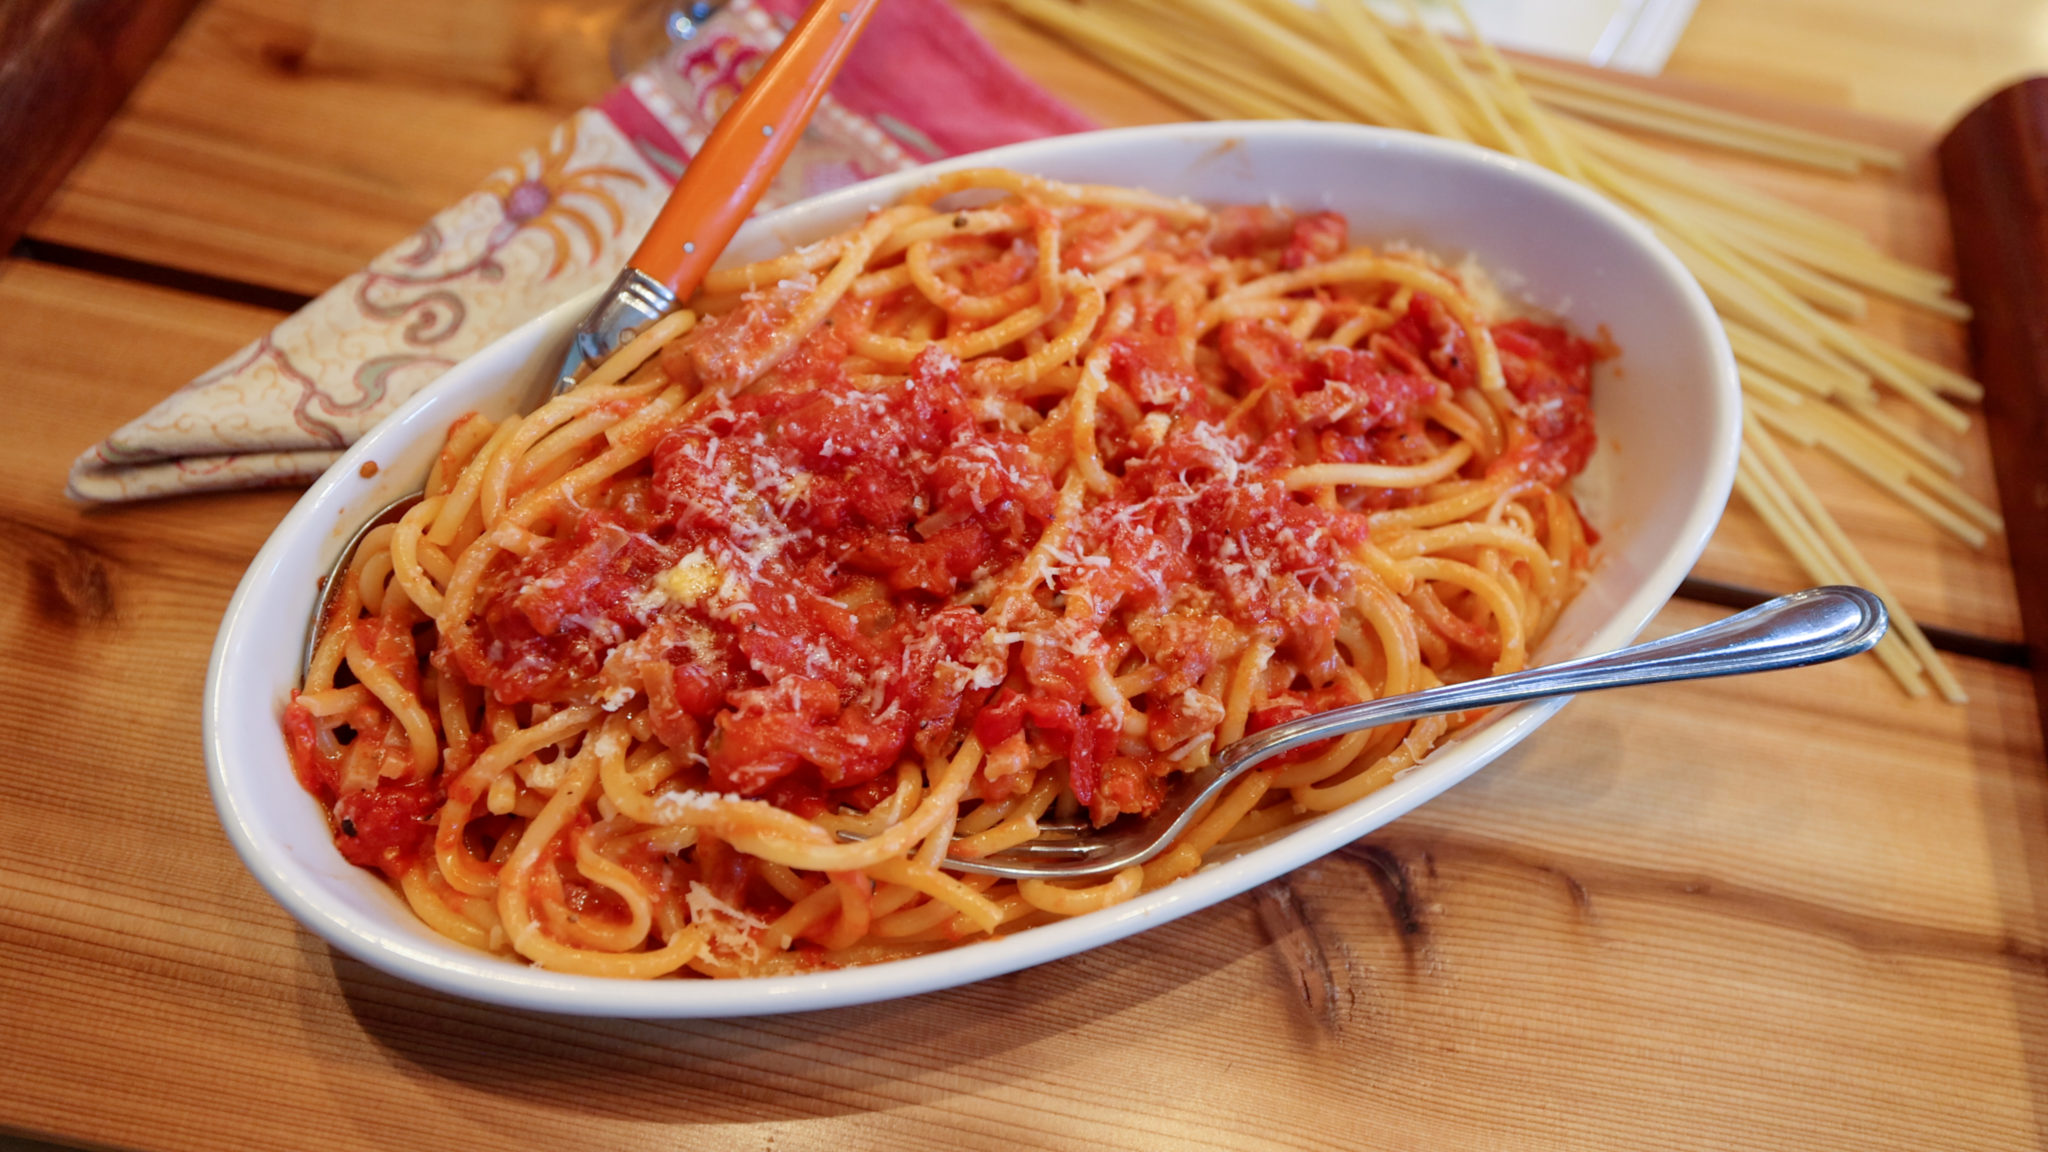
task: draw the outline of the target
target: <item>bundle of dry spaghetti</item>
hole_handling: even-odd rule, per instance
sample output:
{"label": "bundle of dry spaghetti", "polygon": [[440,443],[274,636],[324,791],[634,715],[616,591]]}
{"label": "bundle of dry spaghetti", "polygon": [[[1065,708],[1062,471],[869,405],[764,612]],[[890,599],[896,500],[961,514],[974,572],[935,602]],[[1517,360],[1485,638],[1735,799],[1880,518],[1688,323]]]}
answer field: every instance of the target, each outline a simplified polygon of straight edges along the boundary
{"label": "bundle of dry spaghetti", "polygon": [[1967,431],[1970,417],[1954,403],[1981,398],[1975,381],[1857,328],[1872,293],[1945,318],[1968,318],[1945,277],[1889,257],[1844,223],[1768,197],[1615,129],[1831,171],[1898,167],[1899,156],[1882,149],[1714,110],[1561,69],[1505,60],[1465,21],[1469,43],[1452,43],[1429,28],[1410,0],[1405,24],[1385,20],[1362,0],[1322,0],[1312,9],[1288,0],[1003,0],[1015,12],[1192,111],[1209,118],[1346,120],[1417,131],[1478,144],[1539,163],[1601,192],[1645,221],[1696,276],[1727,326],[1745,393],[1744,447],[1736,488],[1814,581],[1864,584],[1885,598],[1896,626],[1876,654],[1909,693],[1964,700],[1962,688],[1899,602],[1794,466],[1780,441],[1821,449],[1973,548],[2003,529],[1999,514],[1960,488],[1961,461],[1879,403],[1881,393],[1899,397],[1953,434]]}

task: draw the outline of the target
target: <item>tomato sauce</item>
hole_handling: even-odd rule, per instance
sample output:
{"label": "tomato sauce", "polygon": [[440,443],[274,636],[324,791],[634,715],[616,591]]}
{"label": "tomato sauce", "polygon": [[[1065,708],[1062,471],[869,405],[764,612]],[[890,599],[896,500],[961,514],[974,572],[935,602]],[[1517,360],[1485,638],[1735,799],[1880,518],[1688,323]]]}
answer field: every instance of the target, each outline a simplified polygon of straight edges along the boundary
{"label": "tomato sauce", "polygon": [[[865,809],[891,793],[898,761],[943,754],[970,732],[990,751],[1024,738],[1038,764],[1061,762],[1071,794],[1099,821],[1156,807],[1167,777],[1222,720],[1227,657],[1255,640],[1290,670],[1249,721],[1253,730],[1336,703],[1337,617],[1350,596],[1349,558],[1370,536],[1370,514],[1415,498],[1409,490],[1355,493],[1335,507],[1286,487],[1285,473],[1308,462],[1409,463],[1441,451],[1443,438],[1424,412],[1478,382],[1471,342],[1435,301],[1422,294],[1360,350],[1308,346],[1268,319],[1229,319],[1191,362],[1170,308],[1155,306],[1113,341],[1096,438],[1111,491],[1090,494],[1072,523],[1054,524],[1072,435],[1046,424],[1056,396],[1021,420],[970,370],[933,346],[890,384],[850,378],[847,346],[830,323],[746,391],[666,430],[645,469],[620,479],[529,556],[501,554],[484,576],[476,616],[432,655],[508,706],[594,704],[613,710],[643,697],[658,737],[689,754],[700,786],[765,799],[806,816],[843,804]],[[1556,327],[1518,319],[1492,328],[1507,384],[1528,415],[1494,467],[1558,485],[1583,467],[1593,447],[1589,373],[1603,350]],[[390,780],[352,793],[326,771],[310,725],[286,715],[296,764],[335,813],[348,858],[388,870],[420,849],[440,797],[429,786]],[[1216,250],[1276,253],[1287,268],[1332,258],[1349,245],[1341,216],[1282,219],[1247,210],[1224,216]],[[789,307],[771,292],[701,326],[662,355],[671,377],[706,376],[755,348]],[[1102,695],[1105,683],[1142,668],[1142,726]],[[1015,252],[982,288],[993,291],[1028,275],[1031,254]],[[1026,559],[1057,528],[1032,587],[1005,591]],[[408,637],[365,635],[406,669],[418,666]],[[732,886],[709,849],[697,854],[714,891]],[[976,780],[983,798],[1000,798],[1014,785],[991,774]]]}

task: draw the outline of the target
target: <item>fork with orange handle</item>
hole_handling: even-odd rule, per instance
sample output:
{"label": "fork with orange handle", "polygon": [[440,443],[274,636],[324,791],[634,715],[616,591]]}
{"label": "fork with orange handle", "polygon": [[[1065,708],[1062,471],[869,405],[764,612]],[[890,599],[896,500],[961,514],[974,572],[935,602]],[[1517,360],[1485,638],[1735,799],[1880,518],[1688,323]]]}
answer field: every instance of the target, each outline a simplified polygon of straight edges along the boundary
{"label": "fork with orange handle", "polygon": [[761,197],[788,156],[880,0],[815,0],[738,98],[723,115],[687,168],[638,248],[593,311],[576,329],[554,390],[558,394],[574,386],[590,368],[618,349],[630,336],[673,310],[679,300],[688,298]]}
{"label": "fork with orange handle", "polygon": [[[880,0],[816,0],[722,118],[688,166],[647,234],[602,299],[576,330],[552,391],[557,395],[570,389],[639,330],[660,319],[691,294],[773,180]],[[366,519],[342,550],[321,585],[331,596],[364,538],[378,526],[395,522],[423,498],[417,491],[391,502]],[[302,658],[302,678],[311,666],[329,603],[327,595],[309,622]]]}

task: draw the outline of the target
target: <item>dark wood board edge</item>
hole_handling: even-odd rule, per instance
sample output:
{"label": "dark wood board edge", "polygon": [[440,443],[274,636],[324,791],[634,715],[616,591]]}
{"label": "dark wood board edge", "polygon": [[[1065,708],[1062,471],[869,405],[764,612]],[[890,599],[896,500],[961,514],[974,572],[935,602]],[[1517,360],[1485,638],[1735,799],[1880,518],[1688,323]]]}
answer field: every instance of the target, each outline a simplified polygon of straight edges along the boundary
{"label": "dark wood board edge", "polygon": [[0,137],[7,163],[0,170],[0,253],[10,248],[51,193],[58,188],[194,8],[199,0],[27,0],[0,5]]}
{"label": "dark wood board edge", "polygon": [[2039,712],[2048,724],[2048,77],[2036,77],[2005,88],[1965,115],[1938,144],[1937,157],[1947,198],[1960,295],[1975,310],[1969,333],[1973,363],[1986,392],[1983,406]]}

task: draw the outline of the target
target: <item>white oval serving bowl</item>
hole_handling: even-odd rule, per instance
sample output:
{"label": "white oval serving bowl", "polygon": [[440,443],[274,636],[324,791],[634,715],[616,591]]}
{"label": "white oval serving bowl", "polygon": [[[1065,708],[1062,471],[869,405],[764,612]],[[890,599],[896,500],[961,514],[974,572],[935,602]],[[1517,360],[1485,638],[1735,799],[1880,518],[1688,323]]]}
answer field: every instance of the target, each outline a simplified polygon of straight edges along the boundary
{"label": "white oval serving bowl", "polygon": [[[1177,125],[1099,132],[1021,144],[875,180],[766,215],[748,224],[728,251],[729,260],[756,259],[847,227],[942,170],[991,164],[1068,180],[1124,184],[1214,203],[1274,201],[1298,209],[1343,211],[1357,243],[1408,242],[1454,262],[1469,253],[1505,287],[1589,334],[1604,327],[1622,350],[1595,382],[1599,486],[1593,520],[1603,536],[1592,577],[1536,655],[1546,663],[1624,645],[1659,611],[1706,544],[1730,491],[1738,448],[1739,394],[1733,361],[1715,314],[1690,276],[1644,227],[1596,195],[1533,165],[1475,148],[1414,135],[1339,124],[1256,123]],[[570,1014],[642,1018],[731,1016],[829,1008],[937,990],[1071,955],[1207,907],[1328,853],[1438,795],[1526,737],[1563,705],[1551,700],[1498,711],[1438,749],[1416,770],[1369,797],[1184,879],[1107,910],[935,954],[871,967],[741,981],[673,979],[633,982],[560,974],[459,946],[428,929],[379,877],[342,860],[318,805],[294,780],[278,720],[299,675],[302,635],[319,593],[318,582],[363,516],[419,485],[450,423],[470,410],[498,418],[529,407],[542,395],[573,327],[596,299],[593,292],[530,322],[449,371],[360,441],[298,502],[255,559],[228,608],[211,658],[204,700],[204,742],[211,788],[224,829],[256,879],[299,921],[337,948],[381,970],[448,993],[509,1006]]]}

